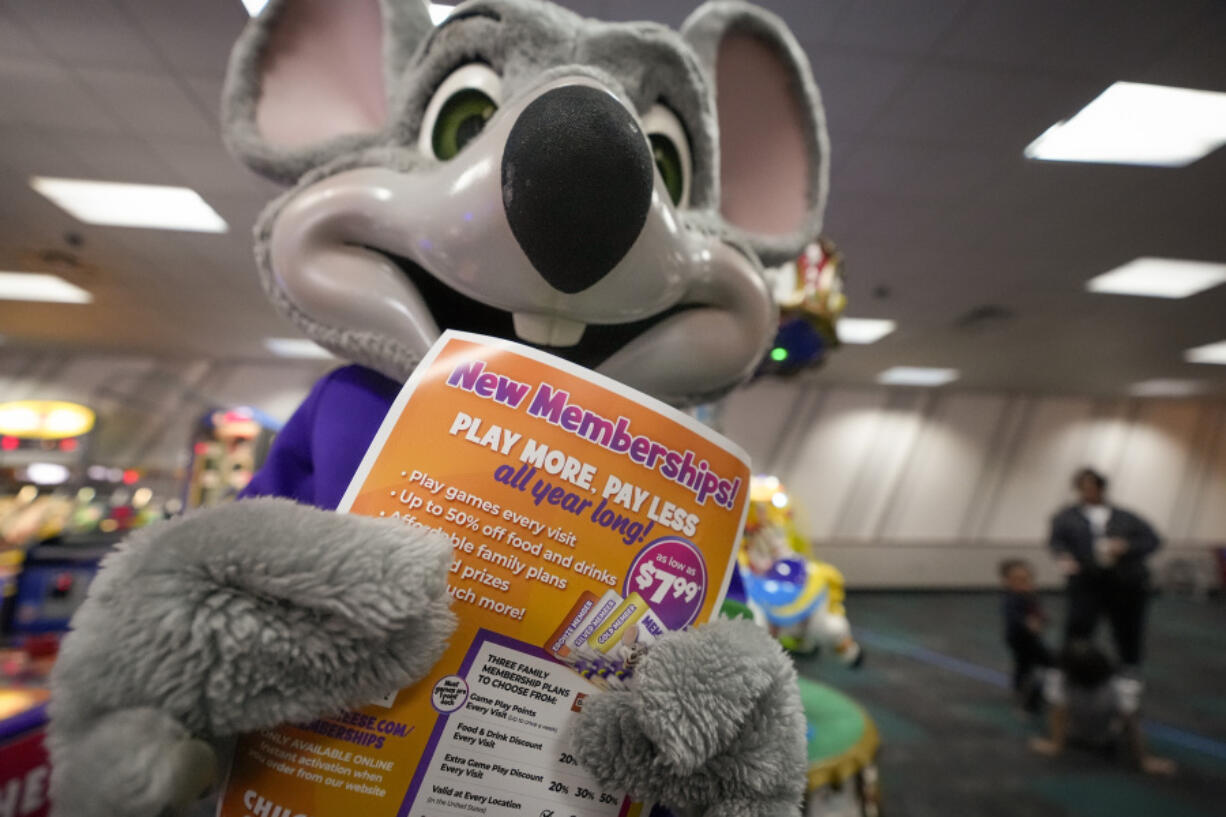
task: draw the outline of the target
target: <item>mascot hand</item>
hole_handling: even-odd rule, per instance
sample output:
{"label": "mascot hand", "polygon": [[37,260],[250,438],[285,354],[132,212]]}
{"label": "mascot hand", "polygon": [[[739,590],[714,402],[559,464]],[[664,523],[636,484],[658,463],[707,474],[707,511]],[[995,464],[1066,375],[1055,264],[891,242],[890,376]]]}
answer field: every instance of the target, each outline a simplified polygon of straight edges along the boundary
{"label": "mascot hand", "polygon": [[391,521],[319,511],[284,500],[247,500],[160,524],[135,533],[107,558],[66,638],[52,678],[52,718],[49,740],[53,768],[52,795],[55,817],[161,817],[181,814],[217,780],[218,762],[214,752],[229,736],[291,722],[302,722],[377,698],[422,678],[439,657],[454,626],[445,585],[452,547],[443,535]]}
{"label": "mascot hand", "polygon": [[751,622],[722,620],[685,632],[667,635],[649,650],[629,687],[591,697],[575,725],[574,743],[576,758],[607,787],[628,790],[637,799],[660,802],[681,814],[708,817],[792,817],[798,814],[807,776],[805,727],[793,665],[773,638]]}

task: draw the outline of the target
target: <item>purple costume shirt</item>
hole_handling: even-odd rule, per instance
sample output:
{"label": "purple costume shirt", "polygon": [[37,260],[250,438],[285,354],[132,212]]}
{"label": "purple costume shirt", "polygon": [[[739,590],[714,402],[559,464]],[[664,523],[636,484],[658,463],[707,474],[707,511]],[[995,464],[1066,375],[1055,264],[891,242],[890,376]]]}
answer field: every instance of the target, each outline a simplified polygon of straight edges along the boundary
{"label": "purple costume shirt", "polygon": [[336,508],[402,385],[366,367],[351,365],[333,371],[318,381],[276,438],[263,465],[243,491],[241,497],[268,496],[283,497],[328,510]]}

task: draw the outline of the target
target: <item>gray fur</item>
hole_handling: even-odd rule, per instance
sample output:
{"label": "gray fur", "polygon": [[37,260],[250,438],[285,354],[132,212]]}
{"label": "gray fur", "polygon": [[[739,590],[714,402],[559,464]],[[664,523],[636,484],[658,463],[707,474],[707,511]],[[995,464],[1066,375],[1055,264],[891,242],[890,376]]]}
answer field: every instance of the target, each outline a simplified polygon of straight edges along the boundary
{"label": "gray fur", "polygon": [[812,76],[807,57],[784,22],[771,12],[738,0],[712,0],[697,8],[682,25],[682,35],[693,49],[708,76],[714,76],[714,66],[720,42],[727,33],[737,31],[754,35],[779,53],[783,64],[789,67],[795,90],[812,116],[804,119],[810,155],[817,160],[811,164],[808,191],[809,209],[801,228],[786,236],[764,236],[752,234],[733,228],[732,233],[745,240],[755,249],[765,266],[773,266],[794,260],[821,232],[829,181],[829,141],[820,92]]}
{"label": "gray fur", "polygon": [[606,788],[628,790],[645,801],[659,801],[696,817],[779,817],[797,814],[805,786],[806,772],[805,725],[792,663],[766,631],[748,621],[717,621],[687,633],[669,634],[656,643],[641,664],[629,689],[607,692],[588,701],[574,727],[573,742],[576,757]]}
{"label": "gray fur", "polygon": [[[107,805],[157,800],[201,755],[192,748],[194,739],[209,741],[289,722],[300,722],[381,696],[423,677],[441,654],[455,623],[445,589],[451,546],[442,534],[385,520],[326,512],[278,499],[248,500],[161,523],[133,534],[105,563],[63,644],[52,679],[52,793],[60,815],[120,814]],[[87,773],[98,757],[124,757],[134,752],[126,773],[100,779]],[[97,811],[68,806],[96,801]]]}
{"label": "gray fur", "polygon": [[185,728],[162,710],[146,707],[119,710],[99,718],[91,728],[56,746],[53,756],[56,769],[70,770],[71,774],[57,773],[53,779],[53,816],[90,817],[166,817],[186,814],[196,799],[218,783],[222,771],[213,746],[192,736]]}

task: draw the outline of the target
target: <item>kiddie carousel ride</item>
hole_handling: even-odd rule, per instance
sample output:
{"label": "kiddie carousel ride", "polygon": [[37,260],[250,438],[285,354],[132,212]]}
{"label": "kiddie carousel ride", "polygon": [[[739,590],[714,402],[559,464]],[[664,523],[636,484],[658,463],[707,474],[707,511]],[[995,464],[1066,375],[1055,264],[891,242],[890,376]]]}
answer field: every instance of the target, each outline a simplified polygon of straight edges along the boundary
{"label": "kiddie carousel ride", "polygon": [[[813,557],[809,544],[797,528],[792,499],[778,477],[764,475],[753,478],[742,546],[724,614],[751,617],[797,656],[830,655],[846,667],[860,667],[865,653],[853,637],[844,606],[844,579],[837,567]],[[875,758],[881,741],[874,723],[863,707],[834,687],[803,676],[797,678],[807,723],[808,768],[806,814],[810,817],[872,817],[881,813],[880,792]],[[837,322],[845,308],[843,257],[830,239],[822,238],[806,247],[796,261],[764,271],[781,311],[775,342],[756,370],[756,377],[790,377],[821,366],[839,344]]]}
{"label": "kiddie carousel ride", "polygon": [[[834,566],[813,558],[795,523],[791,498],[776,476],[756,476],[751,481],[750,502],[738,565],[724,613],[751,617],[790,650],[800,655],[829,654],[848,667],[859,667],[865,655],[852,636],[845,609],[843,575]],[[809,763],[806,814],[812,817],[873,817],[880,813],[880,796],[875,758],[880,742],[876,726],[865,710],[838,689],[801,675],[798,682],[808,728],[807,745]]]}
{"label": "kiddie carousel ride", "polygon": [[738,565],[747,604],[757,621],[768,629],[788,649],[801,654],[824,650],[834,654],[844,664],[855,666],[863,659],[862,650],[852,637],[844,605],[844,581],[841,572],[831,564],[808,557],[808,545],[796,529],[791,500],[778,479],[772,476],[754,476],[751,483],[750,502]]}

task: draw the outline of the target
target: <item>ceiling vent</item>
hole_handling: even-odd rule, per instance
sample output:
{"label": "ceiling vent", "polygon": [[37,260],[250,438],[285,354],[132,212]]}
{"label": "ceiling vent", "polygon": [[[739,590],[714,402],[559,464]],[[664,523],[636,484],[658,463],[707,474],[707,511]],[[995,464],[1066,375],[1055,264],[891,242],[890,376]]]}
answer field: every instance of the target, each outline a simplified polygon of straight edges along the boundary
{"label": "ceiling vent", "polygon": [[993,331],[1016,318],[1016,313],[1005,307],[997,305],[983,305],[972,309],[961,315],[955,320],[954,325],[957,329],[971,333],[980,333]]}

